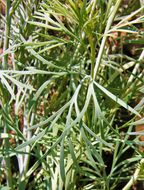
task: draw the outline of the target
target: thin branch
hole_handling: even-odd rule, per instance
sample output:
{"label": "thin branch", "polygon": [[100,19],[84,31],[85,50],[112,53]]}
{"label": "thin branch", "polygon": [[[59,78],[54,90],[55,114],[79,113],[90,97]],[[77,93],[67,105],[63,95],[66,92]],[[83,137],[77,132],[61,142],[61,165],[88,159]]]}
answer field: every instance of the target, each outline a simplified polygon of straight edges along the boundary
{"label": "thin branch", "polygon": [[[13,189],[12,174],[11,169],[11,165],[9,153],[9,148],[10,146],[9,139],[6,138],[4,141],[4,145],[6,150],[6,156],[4,157],[6,166],[6,170],[7,182],[8,187],[10,187],[10,189]],[[6,3],[6,15],[5,32],[4,47],[4,51],[8,49],[9,47],[9,42],[10,30],[11,20],[9,12],[10,11],[10,7],[11,5],[10,0],[7,0]],[[8,54],[5,54],[3,58],[3,62],[2,63],[3,69],[7,69],[8,65]],[[7,133],[8,133],[8,127],[6,122],[5,121],[4,132]],[[4,103],[6,103],[5,101]]]}
{"label": "thin branch", "polygon": [[128,84],[133,82],[134,79],[136,74],[137,73],[140,66],[140,61],[144,59],[144,50],[143,50],[138,60],[138,62],[135,66],[130,77],[128,81]]}
{"label": "thin branch", "polygon": [[112,8],[110,17],[109,17],[105,30],[103,38],[101,44],[97,59],[96,60],[94,71],[94,75],[93,78],[95,79],[99,68],[100,62],[101,64],[101,59],[104,51],[105,45],[108,35],[107,35],[110,28],[114,19],[118,9],[122,1],[123,0],[118,0],[113,8]]}
{"label": "thin branch", "polygon": [[[11,20],[10,13],[10,9],[11,3],[10,5],[10,0],[7,0],[6,3],[6,17],[5,32],[4,47],[4,51],[8,49],[9,48],[9,44],[10,30]],[[8,65],[8,54],[5,54],[3,60],[3,69],[7,69]]]}

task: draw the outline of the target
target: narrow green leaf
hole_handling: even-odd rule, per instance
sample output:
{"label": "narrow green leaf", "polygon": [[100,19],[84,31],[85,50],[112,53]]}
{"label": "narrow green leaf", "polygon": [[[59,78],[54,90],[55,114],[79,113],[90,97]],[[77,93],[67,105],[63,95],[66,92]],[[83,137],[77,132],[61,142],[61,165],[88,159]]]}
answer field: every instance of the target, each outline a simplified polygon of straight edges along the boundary
{"label": "narrow green leaf", "polygon": [[99,135],[97,135],[89,128],[83,123],[83,126],[88,133],[94,137],[95,137],[95,139],[99,142],[100,142],[106,146],[111,148],[112,150],[113,148],[113,147],[111,143],[108,143],[99,137],[97,136]]}
{"label": "narrow green leaf", "polygon": [[35,90],[32,86],[28,85],[25,84],[20,82],[12,77],[6,74],[3,74],[4,76],[10,80],[17,86],[21,88],[25,88],[33,91],[34,90]]}
{"label": "narrow green leaf", "polygon": [[36,22],[29,21],[28,23],[34,25],[38,27],[43,27],[47,29],[58,31],[59,31],[63,30],[59,27],[52,26],[48,24],[40,23],[42,22],[38,22],[34,21]]}
{"label": "narrow green leaf", "polygon": [[65,168],[64,157],[65,159],[64,152],[64,138],[61,143],[60,154],[60,172],[62,181],[65,182]]}
{"label": "narrow green leaf", "polygon": [[45,48],[38,52],[40,54],[51,49],[64,45],[64,43],[59,43],[52,45]]}
{"label": "narrow green leaf", "polygon": [[144,129],[143,131],[135,132],[130,132],[126,134],[130,135],[144,135]]}
{"label": "narrow green leaf", "polygon": [[130,125],[143,125],[144,123],[144,118],[141,118],[141,119],[134,122],[130,123]]}
{"label": "narrow green leaf", "polygon": [[113,94],[105,88],[96,82],[94,80],[94,84],[104,93],[114,101],[116,102],[123,107],[133,113],[139,116],[140,118],[140,114],[134,109],[128,105],[122,100]]}
{"label": "narrow green leaf", "polygon": [[72,159],[74,163],[74,165],[75,163],[77,167],[79,167],[77,161],[77,159],[74,152],[74,148],[71,140],[69,137],[68,142],[68,144],[71,155]]}
{"label": "narrow green leaf", "polygon": [[44,82],[40,87],[35,94],[33,98],[34,101],[38,101],[37,100],[43,91],[46,87],[48,85],[51,83],[51,80],[47,80],[49,81]]}
{"label": "narrow green leaf", "polygon": [[60,115],[66,110],[69,105],[70,105],[71,101],[68,102],[61,108],[55,113],[52,115],[47,119],[46,120],[32,126],[27,130],[30,130],[35,129],[39,127],[43,126],[47,124],[51,121],[56,117],[59,115]]}
{"label": "narrow green leaf", "polygon": [[11,95],[12,99],[15,99],[15,95],[14,92],[9,84],[2,74],[0,74],[0,77],[2,81]]}
{"label": "narrow green leaf", "polygon": [[24,149],[26,146],[31,145],[42,138],[46,133],[47,129],[46,127],[46,129],[39,133],[38,135],[34,136],[29,140],[16,147],[15,151],[16,149],[16,151],[19,150]]}

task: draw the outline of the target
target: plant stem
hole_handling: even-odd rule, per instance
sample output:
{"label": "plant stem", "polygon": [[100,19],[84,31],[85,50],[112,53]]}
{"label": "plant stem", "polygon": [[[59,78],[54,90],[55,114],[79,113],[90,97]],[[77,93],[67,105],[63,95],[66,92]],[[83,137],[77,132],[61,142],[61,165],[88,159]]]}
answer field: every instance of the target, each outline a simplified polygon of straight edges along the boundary
{"label": "plant stem", "polygon": [[[10,29],[11,22],[10,11],[10,0],[7,0],[6,3],[6,17],[5,32],[4,47],[4,51],[8,49],[9,47],[9,43]],[[3,65],[3,69],[7,69],[8,65],[8,54],[6,54],[5,56],[4,54]]]}
{"label": "plant stem", "polygon": [[[9,188],[10,187],[11,190],[13,189],[12,177],[11,166],[9,154],[9,148],[10,146],[9,139],[6,138],[4,141],[4,145],[6,150],[6,154],[4,158],[6,167],[7,184]],[[7,126],[6,125],[8,124],[5,123],[5,127],[4,132],[7,133]]]}
{"label": "plant stem", "polygon": [[109,17],[105,30],[103,38],[101,44],[97,59],[96,58],[96,62],[94,70],[94,74],[93,79],[95,79],[97,74],[98,70],[101,60],[104,50],[106,41],[107,39],[107,35],[109,30],[111,26],[115,16],[120,5],[122,1],[123,0],[118,0],[115,5],[112,9],[111,14]]}
{"label": "plant stem", "polygon": [[94,69],[95,57],[95,46],[93,41],[93,37],[92,34],[90,34],[89,39],[90,46],[91,54],[90,52],[91,66],[91,77],[93,78],[94,73]]}
{"label": "plant stem", "polygon": [[[23,165],[22,170],[20,174],[21,179],[20,177],[19,187],[19,190],[25,190],[28,180],[29,179],[25,179],[25,177],[29,167],[30,156],[31,148],[30,146],[26,146],[26,149],[25,150],[27,154],[25,156],[24,154],[23,161]],[[26,124],[25,122],[25,124],[28,128],[33,125],[35,115],[32,111],[32,113],[30,113],[28,118],[25,119]],[[32,136],[32,135],[31,131],[27,131],[26,137],[27,135],[27,140],[29,140]],[[29,121],[30,119],[30,123]]]}
{"label": "plant stem", "polygon": [[135,171],[134,175],[132,176],[130,180],[125,186],[122,190],[129,190],[132,185],[136,182],[139,176],[141,169],[141,165],[144,164],[144,160],[143,158],[140,162],[140,164]]}
{"label": "plant stem", "polygon": [[[5,159],[6,169],[7,182],[8,188],[9,186],[11,190],[13,189],[12,174],[11,170],[11,166],[9,154],[9,150],[10,146],[9,139],[6,138],[4,141],[4,146],[6,150],[6,154],[4,158]],[[9,13],[11,4],[10,6],[10,0],[7,0],[6,3],[6,17],[5,32],[4,47],[4,51],[8,49],[9,47],[9,43],[10,29],[11,19]],[[3,69],[7,69],[8,65],[8,54],[4,55],[3,61],[2,63]],[[5,123],[4,132],[7,133],[8,133],[7,123]],[[6,102],[7,101],[4,101],[4,105]]]}
{"label": "plant stem", "polygon": [[135,76],[140,66],[140,63],[139,62],[144,59],[144,50],[143,50],[138,60],[138,62],[135,66],[130,77],[128,81],[128,84],[133,82],[133,81],[135,78]]}
{"label": "plant stem", "polygon": [[[89,38],[90,49],[91,53],[90,51],[91,66],[91,77],[93,78],[94,73],[94,69],[95,57],[95,44],[93,39],[93,35],[92,32],[91,32],[90,31]],[[97,1],[95,0],[92,1],[92,6],[91,11],[89,17],[89,19],[92,19],[92,17],[95,11]],[[92,28],[91,30],[92,31]]]}

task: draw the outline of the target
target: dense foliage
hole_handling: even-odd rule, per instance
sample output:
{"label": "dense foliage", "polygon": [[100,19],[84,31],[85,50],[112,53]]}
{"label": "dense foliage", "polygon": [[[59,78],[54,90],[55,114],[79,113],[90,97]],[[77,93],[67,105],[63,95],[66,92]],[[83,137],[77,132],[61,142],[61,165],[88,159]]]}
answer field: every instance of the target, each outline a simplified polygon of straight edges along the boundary
{"label": "dense foliage", "polygon": [[0,135],[0,188],[4,190],[8,189],[63,190],[124,190],[138,188],[139,190],[144,188],[141,182],[144,178],[143,169],[144,165],[143,140],[143,132],[139,131],[139,127],[143,130],[144,120],[142,116],[144,103],[143,95],[144,91],[143,63],[144,57],[144,15],[144,2],[136,0],[33,0],[1,0],[1,23],[0,28],[1,34],[0,43],[1,47],[0,63]]}

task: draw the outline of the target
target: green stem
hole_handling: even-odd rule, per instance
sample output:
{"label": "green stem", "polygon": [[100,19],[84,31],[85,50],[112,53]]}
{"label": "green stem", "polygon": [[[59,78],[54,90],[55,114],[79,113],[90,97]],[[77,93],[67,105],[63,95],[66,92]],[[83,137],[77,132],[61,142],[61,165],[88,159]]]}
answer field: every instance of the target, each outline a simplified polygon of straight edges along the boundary
{"label": "green stem", "polygon": [[104,51],[105,45],[108,35],[107,35],[110,28],[114,19],[118,9],[122,1],[123,0],[118,0],[113,8],[111,12],[111,15],[110,15],[105,29],[104,36],[103,36],[100,48],[97,59],[96,58],[96,62],[94,70],[94,74],[93,79],[95,79],[98,71],[102,56]]}
{"label": "green stem", "polygon": [[[4,157],[5,162],[6,166],[6,170],[7,182],[8,188],[9,186],[11,190],[13,189],[12,175],[11,168],[10,158],[9,154],[9,150],[10,146],[9,139],[6,138],[4,141],[4,146],[6,150],[6,155]],[[4,132],[7,133],[8,133],[7,124],[5,124],[5,127]]]}
{"label": "green stem", "polygon": [[93,41],[93,37],[94,36],[90,35],[89,40],[91,52],[90,52],[91,66],[91,77],[93,78],[94,73],[94,69],[95,57],[95,46]]}
{"label": "green stem", "polygon": [[[10,0],[7,0],[6,3],[6,17],[5,32],[4,47],[4,51],[8,49],[9,47],[9,43],[10,29],[11,22],[10,11]],[[3,65],[3,69],[7,69],[8,65],[8,54],[7,54],[5,55],[4,56]]]}
{"label": "green stem", "polygon": [[[13,189],[12,174],[11,170],[11,166],[9,152],[10,146],[9,139],[5,139],[4,142],[4,146],[6,150],[6,154],[4,158],[5,159],[6,169],[7,182],[8,188],[9,186],[11,190]],[[9,14],[10,8],[10,0],[7,0],[6,3],[6,17],[5,32],[4,47],[4,51],[8,49],[9,47],[9,43],[10,29],[11,19]],[[7,69],[8,65],[8,54],[4,55],[3,61],[2,63],[3,69]],[[7,133],[9,132],[7,126],[6,122],[5,125],[4,132]],[[4,105],[6,102],[7,101],[4,101]]]}
{"label": "green stem", "polygon": [[93,0],[90,14],[89,18],[92,19],[92,17],[95,11],[97,0]]}
{"label": "green stem", "polygon": [[[92,79],[94,74],[94,70],[95,56],[95,44],[93,39],[93,35],[92,32],[89,34],[89,40],[90,48],[91,52],[90,52],[91,66],[91,73]],[[89,17],[89,19],[92,19],[92,17],[95,11],[97,0],[93,0],[92,2],[92,6],[91,11]],[[92,29],[90,30],[92,31]]]}

